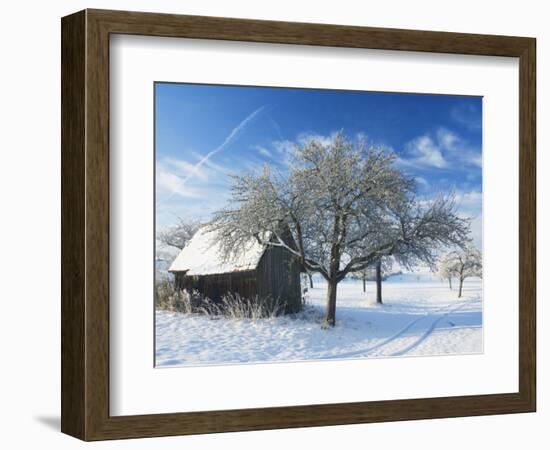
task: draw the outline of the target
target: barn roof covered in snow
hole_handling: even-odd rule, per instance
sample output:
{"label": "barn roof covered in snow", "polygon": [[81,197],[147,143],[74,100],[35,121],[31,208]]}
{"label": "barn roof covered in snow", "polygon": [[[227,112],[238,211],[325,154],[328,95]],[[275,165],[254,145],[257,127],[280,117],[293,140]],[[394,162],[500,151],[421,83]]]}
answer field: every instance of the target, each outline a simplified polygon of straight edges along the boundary
{"label": "barn roof covered in snow", "polygon": [[266,248],[253,239],[248,243],[244,247],[239,253],[226,259],[223,254],[217,238],[217,233],[213,231],[208,231],[205,227],[201,227],[196,233],[186,246],[181,251],[169,268],[169,272],[174,272],[187,271],[186,275],[200,275],[219,274],[240,271],[252,270],[256,268]]}

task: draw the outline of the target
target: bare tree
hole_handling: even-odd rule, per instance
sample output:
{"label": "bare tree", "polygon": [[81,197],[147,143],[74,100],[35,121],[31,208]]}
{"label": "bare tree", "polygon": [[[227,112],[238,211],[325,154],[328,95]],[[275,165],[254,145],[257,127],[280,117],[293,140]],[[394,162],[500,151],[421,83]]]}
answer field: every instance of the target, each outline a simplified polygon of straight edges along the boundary
{"label": "bare tree", "polygon": [[328,283],[326,302],[326,324],[335,326],[337,285],[350,273],[360,271],[372,265],[381,257],[396,254],[405,265],[417,260],[435,263],[436,249],[443,245],[460,244],[469,230],[468,221],[455,215],[453,196],[441,196],[430,202],[419,202],[414,197],[415,183],[394,166],[395,155],[385,150],[367,147],[364,142],[354,143],[346,139],[342,133],[338,133],[328,144],[315,139],[296,147],[293,163],[287,176],[275,174],[266,166],[261,174],[233,175],[231,198],[228,207],[216,213],[211,223],[211,229],[217,231],[223,248],[227,253],[238,252],[252,236],[261,244],[283,248],[296,257],[307,271],[320,273]]}
{"label": "bare tree", "polygon": [[439,270],[444,272],[449,278],[454,277],[459,279],[459,285],[458,298],[462,297],[463,284],[465,279],[471,277],[482,277],[482,261],[481,252],[469,241],[465,246],[446,255],[441,261]]}
{"label": "bare tree", "polygon": [[443,280],[447,280],[449,285],[449,289],[452,290],[452,282],[454,261],[451,257],[452,253],[449,253],[441,258],[438,262],[437,267],[437,273],[436,271],[438,277]]}
{"label": "bare tree", "polygon": [[374,272],[372,267],[368,267],[359,271],[353,272],[350,276],[355,279],[361,280],[362,282],[362,288],[364,293],[366,292],[367,282],[368,281],[373,279],[374,277]]}
{"label": "bare tree", "polygon": [[194,235],[200,227],[200,222],[193,220],[185,220],[179,217],[177,223],[159,232],[157,236],[158,241],[165,245],[165,246],[172,247],[182,250],[185,246]]}
{"label": "bare tree", "polygon": [[366,292],[366,282],[373,279],[376,283],[376,295],[377,303],[382,303],[382,282],[391,272],[393,265],[391,257],[382,257],[375,261],[373,265],[365,268],[357,272],[354,272],[351,276],[362,281],[363,285],[363,292]]}

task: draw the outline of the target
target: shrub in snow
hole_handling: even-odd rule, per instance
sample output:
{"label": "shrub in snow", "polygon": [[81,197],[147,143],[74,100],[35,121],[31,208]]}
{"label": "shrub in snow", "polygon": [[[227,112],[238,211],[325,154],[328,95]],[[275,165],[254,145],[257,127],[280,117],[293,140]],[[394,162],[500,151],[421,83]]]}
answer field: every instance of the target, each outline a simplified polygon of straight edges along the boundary
{"label": "shrub in snow", "polygon": [[190,293],[184,290],[182,295],[191,312],[206,315],[212,317],[222,317],[246,319],[257,319],[275,317],[284,313],[285,305],[281,300],[268,297],[257,297],[249,298],[243,297],[237,293],[229,293],[222,297],[220,301],[216,302],[208,298],[203,296],[197,291]]}
{"label": "shrub in snow", "polygon": [[155,305],[157,309],[181,312],[190,314],[196,312],[197,309],[201,307],[204,301],[203,297],[197,292],[188,293],[187,291],[177,290],[174,288],[174,284],[170,280],[162,279],[155,282]]}
{"label": "shrub in snow", "polygon": [[236,293],[229,293],[222,297],[221,301],[215,302],[195,290],[190,292],[186,290],[176,290],[172,283],[162,280],[156,282],[155,291],[155,302],[156,308],[166,310],[179,312],[187,314],[200,314],[212,317],[222,317],[256,319],[275,317],[284,313],[285,307],[285,303],[278,298],[257,296],[253,298],[249,298],[243,297]]}
{"label": "shrub in snow", "polygon": [[185,313],[190,314],[200,312],[200,311],[204,304],[208,299],[202,296],[198,291],[194,290],[191,292],[184,290],[177,290],[174,296],[174,310]]}
{"label": "shrub in snow", "polygon": [[233,318],[242,318],[255,319],[276,317],[284,313],[285,303],[278,298],[274,298],[270,296],[266,297],[255,297],[251,299],[243,297],[238,294],[233,294],[229,293],[224,296],[214,311],[214,315],[220,315]]}
{"label": "shrub in snow", "polygon": [[159,309],[171,309],[171,305],[173,301],[173,297],[175,293],[174,285],[167,279],[157,277],[155,284],[155,307]]}

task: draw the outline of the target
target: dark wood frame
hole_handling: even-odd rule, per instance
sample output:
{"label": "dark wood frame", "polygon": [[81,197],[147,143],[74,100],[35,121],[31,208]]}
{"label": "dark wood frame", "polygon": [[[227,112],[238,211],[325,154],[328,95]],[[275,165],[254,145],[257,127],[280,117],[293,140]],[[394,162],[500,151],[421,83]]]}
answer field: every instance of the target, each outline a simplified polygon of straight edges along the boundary
{"label": "dark wood frame", "polygon": [[[535,130],[535,75],[536,41],[532,38],[297,23],[98,10],[87,10],[62,18],[62,354],[62,431],[85,440],[95,440],[330,425],[525,412],[536,410],[536,282]],[[109,60],[109,35],[113,33],[325,46],[515,57],[519,58],[520,98],[518,108],[520,120],[519,158],[520,164],[519,211],[520,224],[519,293],[519,392],[503,394],[296,406],[236,410],[129,416],[109,416]]]}

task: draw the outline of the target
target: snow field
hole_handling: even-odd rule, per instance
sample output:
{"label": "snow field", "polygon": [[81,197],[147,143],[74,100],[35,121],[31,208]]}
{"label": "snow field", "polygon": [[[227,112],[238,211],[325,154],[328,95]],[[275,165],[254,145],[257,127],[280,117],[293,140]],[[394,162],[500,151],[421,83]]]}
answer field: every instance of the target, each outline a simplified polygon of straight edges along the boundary
{"label": "snow field", "polygon": [[258,320],[215,318],[157,310],[156,315],[156,363],[157,367],[221,364],[251,363],[375,357],[410,356],[428,356],[450,354],[482,353],[482,292],[480,279],[466,280],[462,298],[458,300],[456,287],[452,292],[446,284],[426,276],[398,276],[383,283],[383,306],[375,303],[374,283],[369,281],[366,294],[362,292],[362,281],[345,280],[339,284],[336,315],[337,325],[333,328],[325,328],[324,321],[326,283],[317,281],[307,295],[307,308],[297,315]]}

